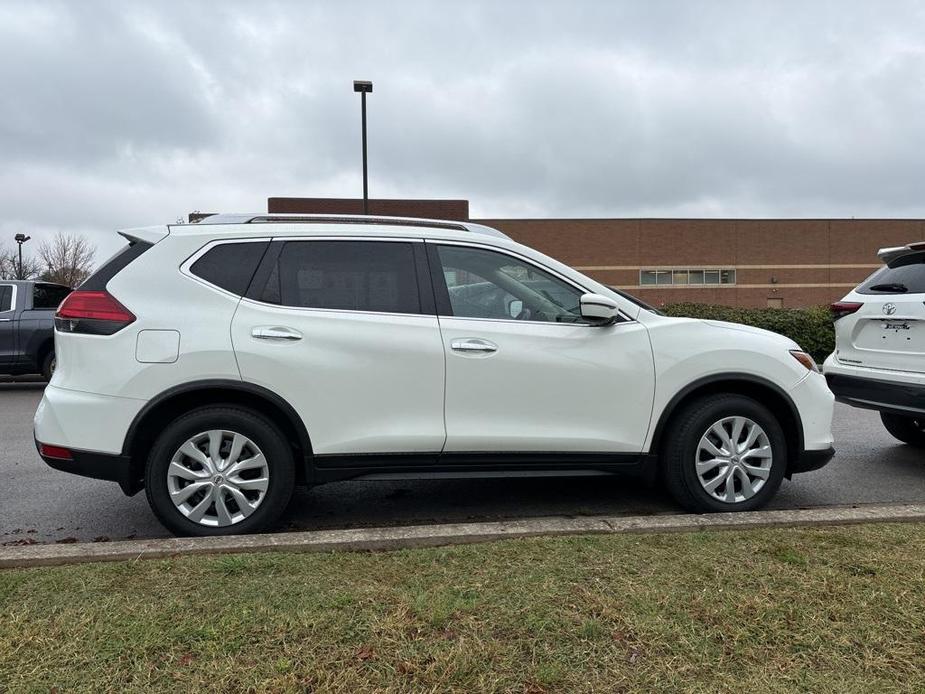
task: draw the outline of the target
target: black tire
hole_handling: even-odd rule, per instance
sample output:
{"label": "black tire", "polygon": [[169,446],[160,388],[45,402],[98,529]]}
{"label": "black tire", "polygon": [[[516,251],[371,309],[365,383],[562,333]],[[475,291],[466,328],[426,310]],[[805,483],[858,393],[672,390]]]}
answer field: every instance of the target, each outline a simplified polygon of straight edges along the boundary
{"label": "black tire", "polygon": [[[294,489],[295,471],[292,451],[284,436],[276,426],[255,412],[231,406],[218,406],[194,410],[180,417],[167,426],[154,443],[146,465],[145,488],[149,505],[162,524],[177,535],[196,536],[242,534],[257,532],[270,526],[277,521],[288,505]],[[263,454],[269,471],[267,488],[264,497],[252,514],[236,523],[225,526],[205,526],[186,517],[172,501],[168,490],[167,471],[174,455],[185,442],[199,433],[219,429],[242,434],[253,441]]]}
{"label": "black tire", "polygon": [[[664,482],[672,497],[686,510],[695,513],[756,510],[764,506],[776,493],[785,475],[787,464],[787,450],[785,436],[778,420],[766,407],[748,397],[732,394],[718,394],[701,398],[685,405],[673,418],[667,431],[661,459],[661,470]],[[705,490],[697,475],[696,464],[700,440],[712,425],[727,417],[744,417],[758,424],[767,436],[772,456],[768,477],[753,496],[734,503],[718,500]],[[733,481],[733,489],[742,483]]]}
{"label": "black tire", "polygon": [[880,414],[883,425],[892,436],[903,442],[916,447],[925,448],[925,418],[918,418],[882,412]]}
{"label": "black tire", "polygon": [[41,369],[41,374],[46,381],[50,381],[55,369],[56,359],[54,350],[52,350],[47,354],[46,354],[42,362]]}

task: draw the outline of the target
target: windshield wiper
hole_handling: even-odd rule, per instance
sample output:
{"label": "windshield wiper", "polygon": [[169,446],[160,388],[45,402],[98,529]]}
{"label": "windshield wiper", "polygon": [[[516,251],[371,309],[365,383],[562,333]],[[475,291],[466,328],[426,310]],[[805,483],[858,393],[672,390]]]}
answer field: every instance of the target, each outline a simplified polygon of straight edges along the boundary
{"label": "windshield wiper", "polygon": [[878,291],[898,293],[904,293],[908,292],[908,288],[903,283],[886,283],[882,284],[879,284],[869,287],[869,291]]}

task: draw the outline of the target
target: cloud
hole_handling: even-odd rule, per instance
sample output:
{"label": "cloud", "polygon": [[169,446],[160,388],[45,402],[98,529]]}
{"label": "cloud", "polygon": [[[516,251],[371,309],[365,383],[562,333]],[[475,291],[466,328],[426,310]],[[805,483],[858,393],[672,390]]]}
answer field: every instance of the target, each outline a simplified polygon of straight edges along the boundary
{"label": "cloud", "polygon": [[262,210],[269,195],[356,196],[360,189],[359,105],[350,81],[372,78],[376,89],[369,99],[370,186],[373,197],[468,197],[475,216],[925,216],[921,151],[925,142],[925,16],[917,3],[826,2],[426,2],[85,2],[7,2],[0,6],[0,210],[0,236],[24,229],[42,235],[60,229],[85,231],[106,250],[115,228],[171,221],[191,210]]}

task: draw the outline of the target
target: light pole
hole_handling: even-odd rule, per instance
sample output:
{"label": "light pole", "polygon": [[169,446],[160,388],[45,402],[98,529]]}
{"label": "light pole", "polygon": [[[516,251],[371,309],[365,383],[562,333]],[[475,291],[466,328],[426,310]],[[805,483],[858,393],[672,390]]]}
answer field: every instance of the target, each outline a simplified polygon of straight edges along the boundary
{"label": "light pole", "polygon": [[23,276],[22,247],[23,244],[31,239],[31,237],[21,233],[14,236],[14,238],[18,245],[18,279],[25,279]]}
{"label": "light pole", "polygon": [[371,81],[353,81],[354,91],[361,94],[362,141],[363,181],[363,211],[364,215],[368,215],[368,183],[367,160],[367,139],[366,116],[366,94],[373,92],[373,86]]}

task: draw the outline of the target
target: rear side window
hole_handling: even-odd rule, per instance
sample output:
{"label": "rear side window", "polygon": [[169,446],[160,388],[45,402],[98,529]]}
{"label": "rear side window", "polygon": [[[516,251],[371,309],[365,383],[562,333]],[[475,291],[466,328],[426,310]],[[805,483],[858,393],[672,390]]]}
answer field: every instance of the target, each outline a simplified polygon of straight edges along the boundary
{"label": "rear side window", "polygon": [[875,295],[886,294],[925,293],[925,253],[917,253],[897,259],[893,265],[884,267],[874,273],[857,288],[858,293]]}
{"label": "rear side window", "polygon": [[240,296],[244,295],[257,268],[269,244],[268,241],[258,242],[226,243],[215,246],[194,262],[190,269],[191,273],[223,289]]}
{"label": "rear side window", "polygon": [[10,311],[12,308],[12,297],[13,289],[12,285],[0,285],[0,312]]}
{"label": "rear side window", "polygon": [[297,307],[395,313],[421,313],[421,308],[412,243],[399,242],[352,241],[296,241],[285,243],[261,297],[263,301]]}
{"label": "rear side window", "polygon": [[33,293],[33,309],[56,309],[64,299],[71,293],[71,289],[62,285],[39,283],[34,286]]}

